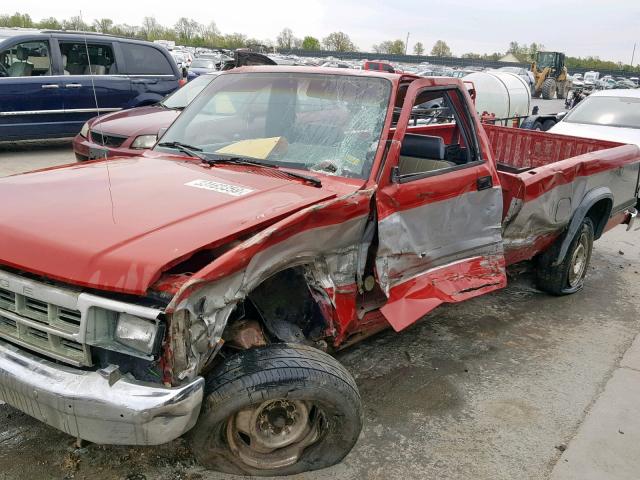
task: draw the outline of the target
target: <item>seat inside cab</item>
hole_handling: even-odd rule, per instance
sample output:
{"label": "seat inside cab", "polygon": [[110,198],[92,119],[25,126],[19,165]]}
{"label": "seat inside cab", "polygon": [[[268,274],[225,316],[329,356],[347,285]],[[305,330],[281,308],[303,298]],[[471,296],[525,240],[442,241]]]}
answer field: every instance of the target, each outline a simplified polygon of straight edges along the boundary
{"label": "seat inside cab", "polygon": [[442,137],[407,133],[404,138],[401,149],[399,163],[399,169],[400,175],[419,173],[426,172],[448,168],[457,165],[453,162],[446,160],[445,144]]}

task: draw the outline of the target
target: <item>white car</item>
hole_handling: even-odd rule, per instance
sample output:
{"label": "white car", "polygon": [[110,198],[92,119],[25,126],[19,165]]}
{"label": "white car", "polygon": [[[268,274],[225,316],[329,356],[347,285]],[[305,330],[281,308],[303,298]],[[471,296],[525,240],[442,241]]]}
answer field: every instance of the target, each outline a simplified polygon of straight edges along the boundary
{"label": "white car", "polygon": [[619,142],[640,145],[640,90],[632,89],[615,89],[595,92],[584,99],[559,122],[548,131],[552,133]]}

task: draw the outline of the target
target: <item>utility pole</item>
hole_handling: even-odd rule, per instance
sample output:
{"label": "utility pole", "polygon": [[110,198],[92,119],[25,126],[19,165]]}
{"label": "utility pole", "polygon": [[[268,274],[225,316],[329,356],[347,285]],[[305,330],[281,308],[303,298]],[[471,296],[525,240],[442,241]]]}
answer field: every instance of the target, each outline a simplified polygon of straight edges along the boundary
{"label": "utility pole", "polygon": [[633,64],[635,55],[636,47],[636,43],[634,43],[633,51],[631,59],[631,67],[633,67]]}
{"label": "utility pole", "polygon": [[408,45],[409,38],[410,34],[410,32],[408,32],[407,35],[405,45],[405,55],[407,55]]}

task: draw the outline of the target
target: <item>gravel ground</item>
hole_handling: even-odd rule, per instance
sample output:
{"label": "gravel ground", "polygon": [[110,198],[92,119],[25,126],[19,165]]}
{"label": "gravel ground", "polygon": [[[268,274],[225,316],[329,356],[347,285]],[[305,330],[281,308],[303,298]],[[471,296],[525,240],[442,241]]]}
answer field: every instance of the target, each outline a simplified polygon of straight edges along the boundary
{"label": "gravel ground", "polygon": [[[355,449],[339,466],[295,478],[308,479],[547,479],[568,442],[573,438],[588,411],[640,329],[640,305],[638,232],[628,233],[618,227],[597,244],[585,290],[573,296],[555,298],[537,291],[526,271],[512,277],[507,289],[457,305],[443,307],[403,333],[383,332],[338,356],[356,378],[362,394],[365,410],[365,428]],[[5,405],[0,407],[0,480],[28,480],[36,478],[117,479],[209,479],[236,478],[208,472],[196,465],[184,440],[153,448],[106,447],[92,444],[76,449],[73,439]],[[68,142],[40,143],[0,148],[0,175],[73,161]],[[552,101],[543,103],[555,112]]]}

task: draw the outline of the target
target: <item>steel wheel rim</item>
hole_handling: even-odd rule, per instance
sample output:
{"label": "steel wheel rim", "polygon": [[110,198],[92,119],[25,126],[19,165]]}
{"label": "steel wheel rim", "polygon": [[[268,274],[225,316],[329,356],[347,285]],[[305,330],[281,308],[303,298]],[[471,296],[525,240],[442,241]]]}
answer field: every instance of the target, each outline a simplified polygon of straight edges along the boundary
{"label": "steel wheel rim", "polygon": [[589,251],[589,246],[587,233],[583,232],[573,253],[569,267],[569,274],[568,279],[570,287],[576,287],[585,276],[587,266]]}
{"label": "steel wheel rim", "polygon": [[316,442],[318,438],[318,409],[308,402],[298,400],[276,399],[240,411],[230,417],[227,424],[226,435],[230,450],[245,464],[253,468],[266,470],[281,468],[295,464],[300,458],[305,448]]}

